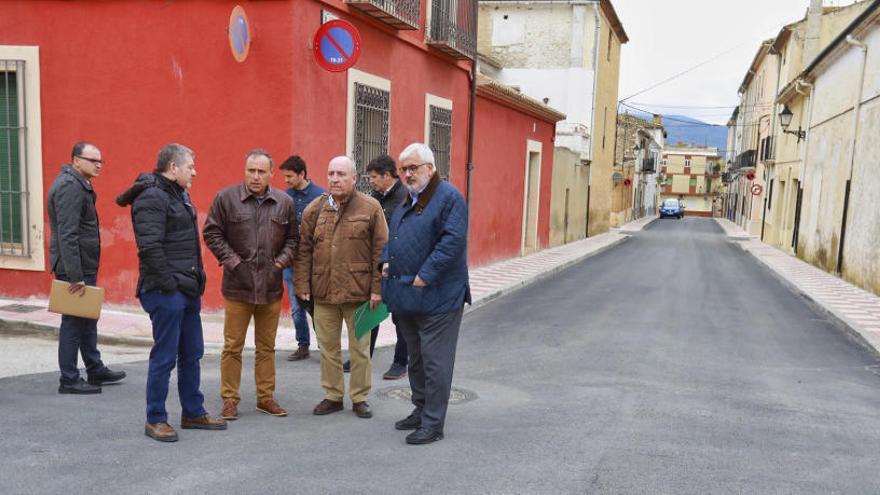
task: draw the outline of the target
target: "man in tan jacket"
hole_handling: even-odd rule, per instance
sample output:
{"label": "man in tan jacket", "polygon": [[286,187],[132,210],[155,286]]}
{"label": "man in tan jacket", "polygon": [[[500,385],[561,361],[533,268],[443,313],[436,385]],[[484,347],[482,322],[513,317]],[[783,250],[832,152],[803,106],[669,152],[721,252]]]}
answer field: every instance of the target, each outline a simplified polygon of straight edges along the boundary
{"label": "man in tan jacket", "polygon": [[347,325],[351,360],[350,396],[355,414],[362,418],[370,418],[372,413],[367,400],[371,386],[371,363],[369,355],[369,334],[360,339],[355,338],[354,311],[363,303],[369,301],[373,309],[381,303],[381,284],[378,263],[387,239],[387,226],[383,211],[378,201],[355,190],[358,176],[354,162],[349,157],[341,156],[331,160],[328,166],[328,194],[323,195],[313,201],[303,213],[300,229],[300,241],[294,266],[296,295],[301,299],[314,301],[314,322],[321,355],[321,384],[325,391],[325,397],[312,411],[317,415],[329,414],[343,409],[344,383],[340,339],[343,319]]}

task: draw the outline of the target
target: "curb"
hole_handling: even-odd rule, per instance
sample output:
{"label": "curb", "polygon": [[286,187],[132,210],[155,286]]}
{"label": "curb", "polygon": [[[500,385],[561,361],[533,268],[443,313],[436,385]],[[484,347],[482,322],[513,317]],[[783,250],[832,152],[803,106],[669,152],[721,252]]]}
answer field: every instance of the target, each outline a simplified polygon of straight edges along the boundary
{"label": "curb", "polygon": [[867,350],[876,357],[880,358],[880,350],[868,341],[851,321],[844,316],[839,314],[834,310],[826,306],[816,299],[795,283],[777,271],[766,262],[737,242],[736,245],[754,259],[787,288],[804,299],[807,303],[817,314],[827,317],[833,326],[852,342]]}
{"label": "curb", "polygon": [[[624,232],[616,232],[623,237],[595,250],[585,253],[543,272],[492,292],[464,308],[465,314],[478,309],[497,299],[557,274],[562,271],[593,256],[597,255],[619,245],[630,238],[632,234],[639,232],[658,219],[654,218],[637,229],[628,229]],[[45,336],[51,334],[56,340],[60,329],[51,324],[6,318],[0,317],[0,334],[40,335]],[[143,337],[114,335],[98,332],[98,344],[124,345],[142,347],[150,347],[154,344],[151,338]],[[222,350],[224,344],[217,342],[204,342],[205,350]],[[284,352],[296,349],[276,348],[276,352]],[[376,347],[389,347],[385,345]]]}
{"label": "curb", "polygon": [[584,254],[541,273],[529,278],[525,279],[510,286],[499,289],[474,302],[470,305],[465,307],[464,313],[466,314],[478,309],[495,300],[503,296],[510,294],[537,282],[556,274],[578,263],[618,245],[630,238],[629,234],[598,249]]}
{"label": "curb", "polygon": [[[51,324],[37,323],[29,321],[4,318],[0,318],[0,334],[40,335],[47,336],[50,334],[57,339],[59,328]],[[110,335],[99,332],[97,336],[99,344],[125,345],[143,347],[151,347],[153,343],[152,339],[141,337]],[[205,347],[212,346],[206,342]]]}

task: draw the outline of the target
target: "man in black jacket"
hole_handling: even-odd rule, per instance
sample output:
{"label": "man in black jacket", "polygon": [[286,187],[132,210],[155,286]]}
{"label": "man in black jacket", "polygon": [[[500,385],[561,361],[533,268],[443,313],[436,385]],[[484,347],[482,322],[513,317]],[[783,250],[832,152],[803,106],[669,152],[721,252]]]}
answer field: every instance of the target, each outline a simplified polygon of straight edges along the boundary
{"label": "man in black jacket", "polygon": [[[103,164],[101,151],[91,143],[81,142],[73,146],[70,164],[65,164],[49,190],[47,204],[51,232],[50,245],[50,258],[51,270],[59,280],[70,282],[69,293],[84,295],[86,285],[96,285],[100,253],[100,239],[95,192],[89,180],[98,176]],[[124,371],[113,372],[103,364],[97,346],[97,320],[67,315],[63,315],[59,333],[59,346],[58,357],[61,374],[59,392],[63,394],[90,394],[101,393],[101,384],[121,381],[126,375]],[[77,352],[81,352],[88,376],[88,383],[81,379],[77,364]]]}
{"label": "man in black jacket", "polygon": [[202,261],[196,211],[186,191],[195,175],[194,152],[183,145],[171,143],[160,150],[155,171],[151,174],[141,174],[131,188],[120,195],[116,201],[121,206],[132,205],[132,220],[139,254],[139,276],[136,295],[152,320],[154,345],[150,353],[146,395],[146,435],[159,441],[172,442],[178,439],[176,431],[168,424],[165,406],[171,370],[177,365],[179,398],[182,407],[181,428],[186,429],[226,430],[225,420],[211,418],[204,409],[204,397],[200,390],[200,362],[204,348],[200,311],[200,298],[204,291],[206,279]]}
{"label": "man in black jacket", "polygon": [[[396,164],[393,158],[386,154],[377,157],[370,161],[366,169],[369,182],[373,189],[372,197],[378,200],[383,210],[386,222],[390,222],[391,215],[403,202],[408,195],[407,188],[403,185],[398,177]],[[397,339],[393,361],[388,371],[383,374],[383,378],[387,380],[396,380],[406,376],[408,359],[406,341],[397,329]],[[372,359],[380,326],[376,326],[371,332],[370,355]],[[346,361],[343,367],[345,371],[350,371],[350,361]],[[392,321],[397,325],[393,314]]]}

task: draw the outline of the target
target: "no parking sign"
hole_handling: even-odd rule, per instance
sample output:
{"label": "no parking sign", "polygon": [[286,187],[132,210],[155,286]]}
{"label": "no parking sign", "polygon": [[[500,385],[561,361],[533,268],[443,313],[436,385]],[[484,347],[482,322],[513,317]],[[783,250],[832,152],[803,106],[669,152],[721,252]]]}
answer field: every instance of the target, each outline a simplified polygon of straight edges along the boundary
{"label": "no parking sign", "polygon": [[336,19],[326,23],[316,32],[313,43],[313,51],[318,65],[331,72],[340,72],[345,71],[354,66],[360,56],[361,48],[361,41],[359,33],[353,25],[341,19]]}

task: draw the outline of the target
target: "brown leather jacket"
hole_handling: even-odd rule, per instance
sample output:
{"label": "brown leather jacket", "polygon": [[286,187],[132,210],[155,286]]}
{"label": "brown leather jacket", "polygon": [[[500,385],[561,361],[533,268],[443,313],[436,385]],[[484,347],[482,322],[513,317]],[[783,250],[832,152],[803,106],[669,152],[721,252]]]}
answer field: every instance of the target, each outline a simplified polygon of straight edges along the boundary
{"label": "brown leather jacket", "polygon": [[207,246],[224,268],[222,283],[222,294],[227,299],[255,304],[266,304],[276,301],[283,296],[282,270],[275,267],[276,262],[285,267],[292,264],[298,238],[293,201],[283,190],[270,188],[262,205],[243,183],[223,189],[216,195],[203,228],[203,236]]}
{"label": "brown leather jacket", "polygon": [[388,236],[387,226],[383,211],[378,201],[364,194],[355,191],[339,208],[338,212],[331,206],[328,195],[324,194],[310,203],[303,214],[300,227],[301,239],[298,247],[294,269],[296,294],[310,293],[312,301],[327,304],[360,303],[370,300],[370,293],[381,294],[381,279],[378,264]]}

